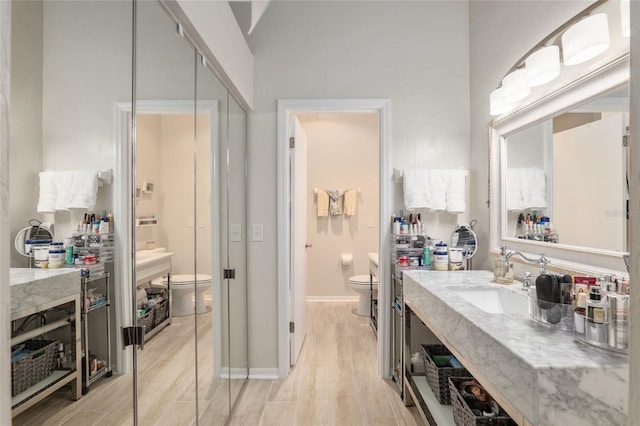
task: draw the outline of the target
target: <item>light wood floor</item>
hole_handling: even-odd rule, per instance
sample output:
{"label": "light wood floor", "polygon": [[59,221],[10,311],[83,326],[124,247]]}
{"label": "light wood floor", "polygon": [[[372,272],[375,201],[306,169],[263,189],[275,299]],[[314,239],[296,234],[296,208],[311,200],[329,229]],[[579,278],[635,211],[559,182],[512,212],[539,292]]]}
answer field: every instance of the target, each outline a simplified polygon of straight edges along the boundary
{"label": "light wood floor", "polygon": [[[280,425],[420,425],[416,409],[404,407],[393,383],[376,376],[376,341],[367,319],[354,314],[356,303],[309,303],[308,308],[308,333],[298,363],[286,380],[225,380],[212,378],[211,314],[198,315],[199,391],[200,425]],[[139,354],[138,397],[139,425],[195,425],[194,359],[193,317],[173,318],[173,324],[152,339]],[[92,387],[90,392],[78,401],[71,401],[64,392],[57,393],[14,419],[14,425],[132,425],[132,375],[127,374],[98,381]],[[229,394],[234,398],[233,414],[228,418]]]}

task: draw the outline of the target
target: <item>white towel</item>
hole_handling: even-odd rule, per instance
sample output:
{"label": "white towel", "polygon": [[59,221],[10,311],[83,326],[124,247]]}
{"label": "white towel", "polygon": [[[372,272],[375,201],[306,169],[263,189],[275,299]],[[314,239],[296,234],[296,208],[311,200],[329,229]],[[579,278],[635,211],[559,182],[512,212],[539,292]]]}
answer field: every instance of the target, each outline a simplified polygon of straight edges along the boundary
{"label": "white towel", "polygon": [[356,214],[357,200],[357,189],[350,189],[345,192],[344,197],[344,214],[347,216],[353,216]]}
{"label": "white towel", "polygon": [[50,171],[44,171],[39,173],[39,185],[40,189],[39,194],[39,200],[37,210],[40,213],[54,213],[57,198],[56,181],[56,176],[54,172]]}
{"label": "white towel", "polygon": [[467,172],[467,170],[455,169],[445,171],[446,175],[445,179],[447,180],[446,197],[446,208],[449,213],[464,213],[466,208],[465,191],[465,187]]}
{"label": "white towel", "polygon": [[71,195],[71,191],[73,179],[73,174],[69,171],[55,171],[55,181],[57,196],[56,195],[55,211],[61,211],[68,210],[68,206]]}
{"label": "white towel", "polygon": [[429,171],[422,169],[405,169],[403,172],[403,182],[404,202],[405,206],[408,210],[412,210],[422,208],[431,208],[431,202],[429,194]]}
{"label": "white towel", "polygon": [[506,190],[505,197],[506,209],[509,211],[522,211],[523,209],[522,190],[520,169],[516,168],[508,168],[505,185]]}
{"label": "white towel", "polygon": [[327,217],[329,212],[329,198],[328,194],[325,190],[319,189],[316,194],[316,199],[317,217]]}
{"label": "white towel", "polygon": [[522,189],[523,209],[538,209],[547,208],[546,180],[544,170],[540,168],[522,168],[520,171],[520,177]]}
{"label": "white towel", "polygon": [[66,209],[81,209],[92,210],[94,209],[97,197],[98,183],[98,171],[82,170],[69,172],[71,179],[69,198],[67,204]]}
{"label": "white towel", "polygon": [[429,195],[431,202],[431,209],[434,211],[445,211],[447,206],[446,201],[446,193],[448,181],[448,173],[444,170],[429,170]]}

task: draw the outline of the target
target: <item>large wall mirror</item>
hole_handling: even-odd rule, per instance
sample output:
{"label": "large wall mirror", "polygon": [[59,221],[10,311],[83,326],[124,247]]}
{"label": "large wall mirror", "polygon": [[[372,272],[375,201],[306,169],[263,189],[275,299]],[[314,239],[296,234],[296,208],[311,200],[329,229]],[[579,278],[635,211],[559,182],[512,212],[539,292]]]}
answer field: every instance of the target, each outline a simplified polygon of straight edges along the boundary
{"label": "large wall mirror", "polygon": [[[490,123],[490,161],[491,251],[495,253],[502,246],[534,254],[545,253],[555,265],[591,270],[605,269],[626,272],[623,257],[628,252],[628,148],[626,143],[629,130],[629,38],[625,35],[628,1],[597,2],[557,30],[529,52],[515,65],[492,95],[491,110],[499,116]],[[601,42],[600,53],[577,64],[569,65],[570,37],[575,30],[586,23],[593,36],[596,19],[606,23],[607,43]],[[557,59],[555,79],[543,84],[526,80],[535,86],[521,88],[520,99],[514,100],[513,81],[519,72],[528,77],[533,74],[535,64],[529,59],[546,50],[552,51]],[[496,109],[496,99],[503,103]]]}

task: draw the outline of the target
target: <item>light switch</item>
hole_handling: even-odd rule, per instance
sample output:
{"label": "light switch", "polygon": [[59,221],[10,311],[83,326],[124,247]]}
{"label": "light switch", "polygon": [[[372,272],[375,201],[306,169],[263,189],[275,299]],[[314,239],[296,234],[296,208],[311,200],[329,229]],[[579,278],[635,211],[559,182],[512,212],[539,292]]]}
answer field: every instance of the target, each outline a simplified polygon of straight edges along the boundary
{"label": "light switch", "polygon": [[242,228],[241,224],[231,224],[230,229],[230,241],[234,242],[238,242],[242,241]]}
{"label": "light switch", "polygon": [[198,220],[198,227],[201,228],[205,228],[205,219],[202,217],[201,216]]}
{"label": "light switch", "polygon": [[252,241],[256,242],[260,241],[264,241],[264,235],[263,224],[252,224],[251,227],[252,237]]}
{"label": "light switch", "polygon": [[187,218],[187,227],[189,228],[193,228],[194,226],[194,218],[191,216]]}
{"label": "light switch", "polygon": [[367,223],[368,227],[370,228],[374,228],[375,226],[375,222],[373,217],[369,217]]}

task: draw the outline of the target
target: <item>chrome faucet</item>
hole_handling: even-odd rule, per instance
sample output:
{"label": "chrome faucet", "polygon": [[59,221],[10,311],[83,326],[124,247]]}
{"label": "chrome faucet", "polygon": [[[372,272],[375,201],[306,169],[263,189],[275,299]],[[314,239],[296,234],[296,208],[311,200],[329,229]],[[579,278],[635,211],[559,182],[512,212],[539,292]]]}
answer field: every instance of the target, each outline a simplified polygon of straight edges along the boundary
{"label": "chrome faucet", "polygon": [[518,275],[523,278],[523,283],[522,290],[524,291],[528,291],[531,285],[531,280],[533,276],[531,272],[523,272]]}
{"label": "chrome faucet", "polygon": [[517,251],[508,251],[504,257],[505,264],[508,264],[511,257],[516,256],[520,258],[526,262],[530,264],[537,264],[539,267],[539,274],[546,274],[546,265],[550,263],[549,259],[543,254],[541,254],[540,258],[536,259],[532,259]]}

